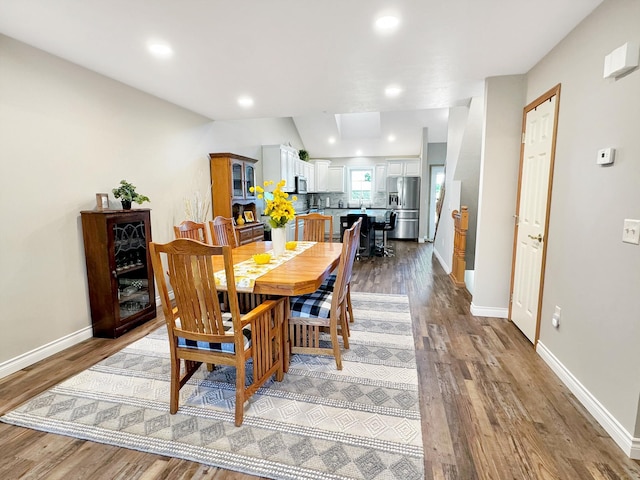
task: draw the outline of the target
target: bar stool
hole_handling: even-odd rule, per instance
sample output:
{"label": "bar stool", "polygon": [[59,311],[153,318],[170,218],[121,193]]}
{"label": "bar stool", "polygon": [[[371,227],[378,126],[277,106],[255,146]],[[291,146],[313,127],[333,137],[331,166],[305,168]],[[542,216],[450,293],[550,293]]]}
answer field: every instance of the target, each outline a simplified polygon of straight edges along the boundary
{"label": "bar stool", "polygon": [[373,224],[367,214],[363,213],[364,214],[347,214],[346,219],[346,225],[343,224],[343,228],[349,228],[362,217],[362,225],[360,230],[359,243],[356,253],[356,260],[361,260],[363,256],[369,257],[372,253],[370,247],[370,230]]}
{"label": "bar stool", "polygon": [[379,254],[381,256],[394,256],[393,249],[388,245],[387,238],[387,233],[395,229],[397,213],[394,211],[387,211],[384,222],[374,222],[373,226],[374,232],[381,231],[383,232],[383,244],[376,244],[376,254]]}

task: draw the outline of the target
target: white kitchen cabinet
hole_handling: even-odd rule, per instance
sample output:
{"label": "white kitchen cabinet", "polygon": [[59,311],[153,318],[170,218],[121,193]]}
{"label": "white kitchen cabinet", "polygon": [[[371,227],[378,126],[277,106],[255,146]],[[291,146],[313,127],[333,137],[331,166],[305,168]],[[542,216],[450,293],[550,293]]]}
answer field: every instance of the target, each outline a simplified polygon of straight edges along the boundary
{"label": "white kitchen cabinet", "polygon": [[287,223],[286,227],[285,238],[286,236],[286,241],[293,241],[295,238],[295,227],[296,221],[294,218],[294,220]]}
{"label": "white kitchen cabinet", "polygon": [[296,170],[298,167],[296,162],[302,162],[298,157],[298,152],[295,148],[284,145],[269,145],[262,147],[263,175],[263,180],[272,180],[276,183],[283,179],[286,181],[284,192],[293,192],[295,189],[295,182]]}
{"label": "white kitchen cabinet", "polygon": [[308,179],[308,186],[307,184],[308,189],[308,193],[312,193],[317,191],[316,184],[316,178],[315,169],[313,165],[311,165],[310,172]]}
{"label": "white kitchen cabinet", "polygon": [[399,159],[397,160],[387,160],[387,170],[386,175],[391,177],[398,176],[421,176],[421,166],[420,159]]}
{"label": "white kitchen cabinet", "polygon": [[[333,229],[331,235],[334,241],[339,241],[340,229],[340,217],[347,214],[345,209],[325,208],[323,211],[324,215],[332,216],[333,222]],[[329,231],[329,226],[327,223],[324,235],[328,237]]]}
{"label": "white kitchen cabinet", "polygon": [[333,239],[338,240],[336,241],[341,242],[342,240],[340,237],[341,226],[340,221],[341,216],[346,215],[345,210],[337,210],[333,215]]}
{"label": "white kitchen cabinet", "polygon": [[307,179],[307,189],[309,193],[314,191],[313,187],[315,186],[315,177],[313,165],[311,163],[301,160],[302,168],[301,172],[303,176]]}
{"label": "white kitchen cabinet", "polygon": [[386,187],[387,167],[385,164],[375,164],[375,192],[386,192]]}
{"label": "white kitchen cabinet", "polygon": [[404,166],[404,176],[421,176],[421,169],[420,160],[408,160],[410,161],[405,161]]}
{"label": "white kitchen cabinet", "polygon": [[403,168],[403,161],[391,160],[387,162],[387,175],[390,176],[402,176]]}
{"label": "white kitchen cabinet", "polygon": [[307,191],[312,193],[311,184],[314,176],[313,171],[312,165],[308,162],[303,161],[305,160],[298,160],[299,172],[301,172],[297,175],[300,175],[307,179]]}
{"label": "white kitchen cabinet", "polygon": [[329,174],[328,170],[331,162],[328,160],[323,160],[320,159],[316,160],[311,160],[313,166],[314,172],[314,189],[311,190],[311,192],[327,192],[328,190]]}
{"label": "white kitchen cabinet", "polygon": [[345,166],[329,166],[328,171],[328,185],[327,192],[339,192],[343,193],[345,190]]}

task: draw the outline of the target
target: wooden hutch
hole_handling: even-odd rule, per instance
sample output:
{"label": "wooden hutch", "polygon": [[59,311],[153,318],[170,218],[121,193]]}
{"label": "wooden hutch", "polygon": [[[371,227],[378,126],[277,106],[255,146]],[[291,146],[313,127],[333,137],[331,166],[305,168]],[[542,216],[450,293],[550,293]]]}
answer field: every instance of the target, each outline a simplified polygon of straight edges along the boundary
{"label": "wooden hutch", "polygon": [[212,197],[212,205],[213,217],[220,216],[231,218],[237,221],[238,217],[245,219],[245,212],[250,212],[253,222],[247,222],[243,225],[236,224],[236,230],[239,244],[245,244],[264,239],[264,224],[259,221],[261,213],[256,210],[257,195],[249,190],[255,186],[255,165],[258,160],[231,153],[210,153],[210,166]]}

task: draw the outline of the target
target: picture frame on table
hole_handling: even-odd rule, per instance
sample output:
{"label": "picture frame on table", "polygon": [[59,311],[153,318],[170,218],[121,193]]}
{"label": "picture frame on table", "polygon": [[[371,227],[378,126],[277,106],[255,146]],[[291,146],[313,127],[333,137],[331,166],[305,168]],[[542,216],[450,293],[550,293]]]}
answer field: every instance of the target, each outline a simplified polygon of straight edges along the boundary
{"label": "picture frame on table", "polygon": [[102,211],[103,210],[108,210],[110,207],[109,198],[107,193],[96,193],[96,210]]}
{"label": "picture frame on table", "polygon": [[255,222],[253,212],[249,211],[245,211],[244,214],[245,220],[247,223],[251,223]]}

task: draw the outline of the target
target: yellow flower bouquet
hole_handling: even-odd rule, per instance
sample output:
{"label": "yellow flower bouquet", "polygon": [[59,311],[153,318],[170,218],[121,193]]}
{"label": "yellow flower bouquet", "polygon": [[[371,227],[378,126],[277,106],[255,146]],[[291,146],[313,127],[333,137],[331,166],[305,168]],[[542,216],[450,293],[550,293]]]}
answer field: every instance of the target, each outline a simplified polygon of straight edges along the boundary
{"label": "yellow flower bouquet", "polygon": [[266,206],[263,214],[269,216],[269,222],[272,228],[280,228],[285,227],[288,222],[294,219],[296,213],[294,208],[292,202],[297,200],[297,196],[293,196],[289,200],[289,194],[282,190],[286,183],[284,179],[277,183],[275,189],[271,192],[265,191],[265,188],[275,184],[272,180],[263,182],[264,188],[260,186],[250,187],[252,193],[257,192],[258,199],[264,199]]}

